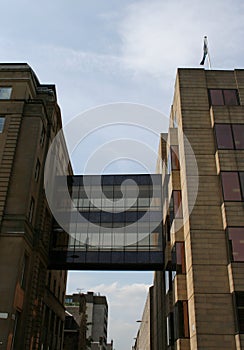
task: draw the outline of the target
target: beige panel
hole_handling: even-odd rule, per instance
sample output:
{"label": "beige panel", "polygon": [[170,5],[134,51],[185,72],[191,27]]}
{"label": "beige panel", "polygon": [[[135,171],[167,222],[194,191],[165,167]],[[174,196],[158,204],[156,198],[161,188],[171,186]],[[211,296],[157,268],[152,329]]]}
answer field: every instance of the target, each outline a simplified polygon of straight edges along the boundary
{"label": "beige panel", "polygon": [[[235,332],[234,321],[233,302],[231,294],[217,294],[209,293],[211,294],[204,293],[206,294],[196,294],[195,297],[196,319],[197,330],[199,334],[211,335],[233,335]],[[199,349],[201,346],[199,343]]]}

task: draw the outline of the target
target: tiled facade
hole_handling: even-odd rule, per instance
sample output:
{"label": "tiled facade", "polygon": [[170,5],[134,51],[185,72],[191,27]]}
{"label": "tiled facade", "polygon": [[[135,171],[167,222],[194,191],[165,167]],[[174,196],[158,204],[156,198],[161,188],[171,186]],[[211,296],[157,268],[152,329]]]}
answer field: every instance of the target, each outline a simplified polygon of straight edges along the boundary
{"label": "tiled facade", "polygon": [[[239,350],[244,348],[244,208],[243,204],[244,196],[244,70],[220,71],[197,69],[178,69],[168,135],[163,137],[160,149],[160,155],[164,161],[163,170],[163,210],[165,253],[164,290],[162,291],[163,309],[163,316],[165,323],[165,349],[190,350]],[[156,281],[163,276],[158,272],[155,277]]]}

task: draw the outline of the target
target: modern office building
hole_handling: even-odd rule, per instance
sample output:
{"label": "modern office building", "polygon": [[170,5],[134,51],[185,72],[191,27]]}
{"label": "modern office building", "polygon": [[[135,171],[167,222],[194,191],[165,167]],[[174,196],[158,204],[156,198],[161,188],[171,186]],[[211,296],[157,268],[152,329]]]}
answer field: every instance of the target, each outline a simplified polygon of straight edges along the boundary
{"label": "modern office building", "polygon": [[[58,104],[54,85],[41,84],[32,69],[26,64],[19,64],[0,64],[0,281],[0,347],[7,350],[62,349],[63,329],[65,313],[63,304],[66,286],[66,271],[54,271],[48,270],[48,256],[50,240],[50,233],[52,229],[52,216],[46,201],[43,183],[45,162],[50,143],[62,126],[60,111]],[[63,158],[68,157],[64,140],[60,144],[60,159],[56,159],[56,169],[61,171]],[[71,174],[70,167],[67,172]]]}
{"label": "modern office building", "polygon": [[[161,309],[165,332],[160,339],[165,340],[163,349],[192,350],[237,350],[244,349],[244,141],[244,70],[227,71],[196,69],[178,69],[168,135],[162,135],[160,155],[164,162],[163,168],[158,170],[162,172],[163,184],[163,219],[165,250],[164,291],[159,285],[158,290],[162,292],[163,305]],[[162,277],[162,273],[157,272],[155,286]]]}

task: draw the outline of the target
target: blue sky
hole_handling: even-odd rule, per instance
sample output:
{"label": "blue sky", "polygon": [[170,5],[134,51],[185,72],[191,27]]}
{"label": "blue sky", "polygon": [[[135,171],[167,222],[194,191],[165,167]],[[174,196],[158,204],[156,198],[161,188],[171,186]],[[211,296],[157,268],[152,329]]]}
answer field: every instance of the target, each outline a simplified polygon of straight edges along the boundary
{"label": "blue sky", "polygon": [[[88,0],[55,0],[38,3],[28,0],[10,0],[1,4],[1,20],[0,43],[2,62],[26,62],[30,64],[42,83],[55,83],[57,87],[58,97],[64,123],[83,111],[98,105],[117,102],[127,102],[143,104],[159,110],[168,116],[172,99],[175,75],[177,67],[198,67],[202,56],[203,36],[207,34],[213,69],[223,69],[244,68],[244,48],[243,44],[244,30],[244,3],[239,0],[192,1],[194,0],[131,0]],[[110,337],[114,338],[116,350],[130,349],[138,325],[135,321],[140,317],[146,297],[147,286],[152,282],[152,273],[107,273],[71,272],[69,278],[68,292],[76,292],[76,287],[107,294],[110,307]],[[166,131],[168,125],[162,124],[162,131]]]}

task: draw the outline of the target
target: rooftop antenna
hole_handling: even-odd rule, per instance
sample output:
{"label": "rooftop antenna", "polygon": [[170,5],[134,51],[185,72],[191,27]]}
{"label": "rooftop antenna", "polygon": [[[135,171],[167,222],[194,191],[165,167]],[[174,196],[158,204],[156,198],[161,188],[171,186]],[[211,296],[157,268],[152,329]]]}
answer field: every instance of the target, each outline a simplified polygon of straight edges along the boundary
{"label": "rooftop antenna", "polygon": [[208,67],[209,69],[213,68],[211,66],[211,62],[209,52],[208,43],[207,36],[204,36],[203,52],[203,57],[201,63],[200,61],[200,65],[204,65],[206,57],[207,57],[208,63]]}

